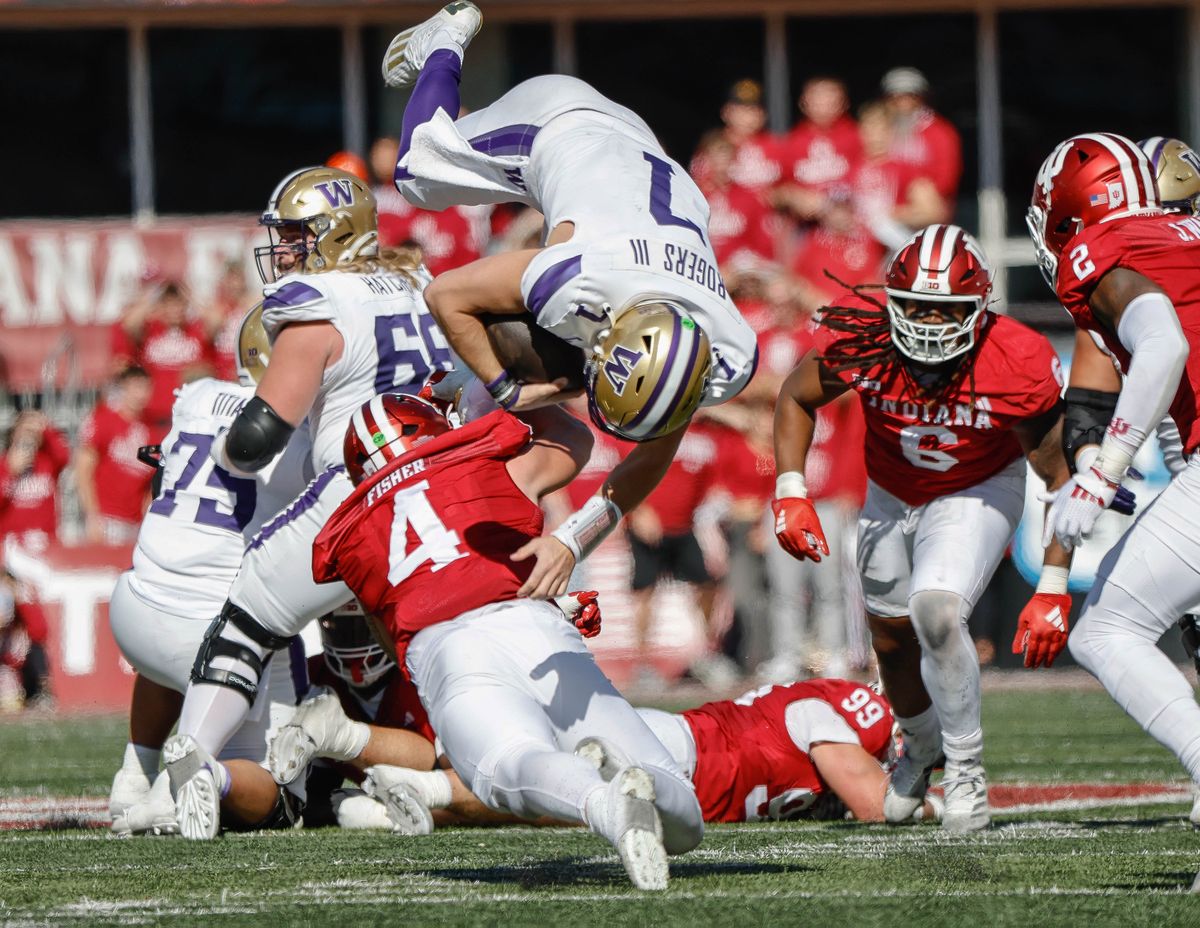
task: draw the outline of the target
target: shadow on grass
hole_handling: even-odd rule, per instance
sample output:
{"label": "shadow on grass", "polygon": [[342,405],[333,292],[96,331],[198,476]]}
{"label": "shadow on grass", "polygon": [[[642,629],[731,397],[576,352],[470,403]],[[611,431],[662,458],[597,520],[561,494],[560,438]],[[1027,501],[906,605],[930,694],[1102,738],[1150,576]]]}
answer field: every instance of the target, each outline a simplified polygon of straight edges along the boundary
{"label": "shadow on grass", "polygon": [[[614,883],[628,886],[628,879],[622,867],[616,863],[598,863],[592,858],[563,857],[549,860],[513,865],[430,870],[429,875],[440,878],[490,884],[515,884],[524,889],[544,888],[549,886],[580,887],[611,887]],[[672,880],[691,879],[713,876],[751,876],[812,871],[810,867],[766,863],[729,861],[725,862],[672,862],[670,868]]]}

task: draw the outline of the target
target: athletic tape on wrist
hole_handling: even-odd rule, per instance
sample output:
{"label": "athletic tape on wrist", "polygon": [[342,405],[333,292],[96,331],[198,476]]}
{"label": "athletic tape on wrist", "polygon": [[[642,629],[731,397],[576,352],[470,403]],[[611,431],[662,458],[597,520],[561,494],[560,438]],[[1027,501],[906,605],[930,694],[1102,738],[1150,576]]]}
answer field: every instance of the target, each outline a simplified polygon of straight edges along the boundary
{"label": "athletic tape on wrist", "polygon": [[1069,568],[1049,565],[1044,565],[1041,572],[1035,593],[1064,594],[1068,592]]}
{"label": "athletic tape on wrist", "polygon": [[512,378],[505,372],[490,382],[486,386],[487,391],[501,408],[508,410],[516,403],[520,393],[520,384]]}
{"label": "athletic tape on wrist", "polygon": [[609,499],[599,496],[593,496],[551,534],[571,551],[577,562],[586,557],[609,535],[619,522],[622,516],[620,509]]}
{"label": "athletic tape on wrist", "polygon": [[805,480],[802,473],[795,471],[788,471],[777,476],[775,494],[776,499],[789,498],[807,498],[807,493]]}

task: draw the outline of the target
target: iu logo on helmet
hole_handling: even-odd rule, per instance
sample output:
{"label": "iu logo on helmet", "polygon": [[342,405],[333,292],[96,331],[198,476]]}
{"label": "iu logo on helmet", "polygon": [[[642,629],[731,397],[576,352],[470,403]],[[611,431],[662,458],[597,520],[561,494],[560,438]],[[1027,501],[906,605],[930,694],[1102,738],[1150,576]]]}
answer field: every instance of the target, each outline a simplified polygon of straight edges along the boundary
{"label": "iu logo on helmet", "polygon": [[605,375],[612,385],[615,392],[618,396],[622,395],[624,389],[633,370],[644,355],[644,352],[633,350],[622,345],[618,345],[614,350],[611,359],[605,363],[604,368]]}
{"label": "iu logo on helmet", "polygon": [[315,188],[320,191],[332,207],[343,205],[350,206],[354,203],[353,186],[349,181],[341,180],[336,180],[317,184]]}

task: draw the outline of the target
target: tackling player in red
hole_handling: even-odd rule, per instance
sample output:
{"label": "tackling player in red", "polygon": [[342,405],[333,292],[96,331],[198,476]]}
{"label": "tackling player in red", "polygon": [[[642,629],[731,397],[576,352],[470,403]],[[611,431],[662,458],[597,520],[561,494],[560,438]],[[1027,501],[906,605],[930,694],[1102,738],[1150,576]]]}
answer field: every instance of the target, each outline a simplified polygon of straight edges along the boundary
{"label": "tackling player in red", "polygon": [[1153,166],[1142,150],[1127,138],[1106,132],[1074,136],[1057,146],[1039,169],[1027,221],[1043,271],[1078,328],[1098,338],[1125,376],[1110,386],[1119,391],[1095,458],[1054,495],[1046,532],[1071,547],[1087,537],[1103,507],[1117,491],[1142,443],[1168,412],[1178,429],[1187,461],[1160,496],[1143,511],[1102,562],[1070,641],[1071,655],[1102,682],[1113,697],[1144,729],[1175,753],[1198,785],[1200,781],[1200,710],[1189,682],[1157,645],[1160,635],[1200,601],[1200,460],[1192,454],[1200,445],[1200,223],[1190,215],[1163,211]]}
{"label": "tackling player in red", "polygon": [[[956,225],[933,225],[914,235],[889,263],[886,280],[886,305],[860,288],[846,304],[823,309],[826,348],[812,351],[785,381],[776,410],[775,443],[778,476],[774,507],[778,540],[795,558],[819,560],[830,552],[805,487],[803,475],[817,408],[852,388],[858,393],[866,420],[866,460],[870,484],[859,522],[858,562],[881,679],[904,735],[905,749],[891,777],[883,808],[888,821],[906,820],[922,802],[933,766],[944,751],[946,762],[944,827],[952,831],[974,831],[990,824],[983,765],[978,658],[965,627],[967,619],[999,563],[1024,509],[1025,457],[1051,488],[1061,485],[1069,476],[1061,450],[1061,372],[1057,356],[1044,336],[988,309],[992,286],[990,269],[976,240]],[[1050,663],[1066,643],[1068,555],[1056,546],[1050,550],[1037,595],[1021,616],[1017,645],[1031,665]]]}
{"label": "tackling player in red", "polygon": [[326,524],[313,546],[313,576],[319,581],[342,579],[391,634],[399,662],[415,685],[452,766],[487,807],[527,818],[547,817],[584,823],[615,847],[633,883],[641,889],[665,889],[668,877],[666,853],[683,853],[697,845],[704,829],[694,790],[671,757],[599,669],[579,634],[553,603],[517,597],[533,565],[512,555],[543,530],[539,498],[573,480],[590,452],[590,432],[566,412],[553,407],[526,414],[530,424],[499,410],[453,431],[439,409],[421,400],[388,394],[373,399],[353,415],[344,444],[347,470],[357,487]]}

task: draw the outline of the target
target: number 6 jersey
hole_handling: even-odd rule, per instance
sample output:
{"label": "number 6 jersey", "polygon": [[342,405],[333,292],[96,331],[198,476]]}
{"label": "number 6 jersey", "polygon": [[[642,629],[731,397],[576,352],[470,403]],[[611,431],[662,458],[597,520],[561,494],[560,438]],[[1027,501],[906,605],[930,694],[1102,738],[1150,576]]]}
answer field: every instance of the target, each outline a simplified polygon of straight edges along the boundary
{"label": "number 6 jersey", "polygon": [[[1016,423],[1050,412],[1059,402],[1063,374],[1058,357],[1045,337],[1008,317],[987,312],[975,351],[961,362],[971,368],[960,375],[955,384],[932,400],[922,393],[901,363],[873,364],[835,374],[859,395],[866,424],[865,454],[869,480],[909,505],[923,505],[933,499],[968,489],[997,474],[1022,455],[1022,448],[1012,429]],[[854,357],[853,335],[839,335],[824,340],[839,356]]]}

